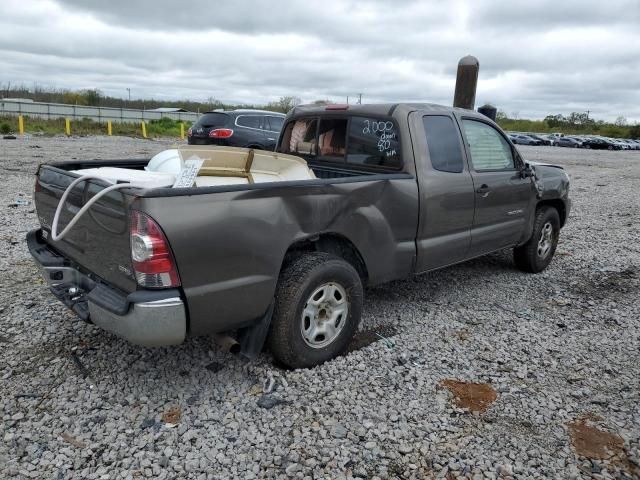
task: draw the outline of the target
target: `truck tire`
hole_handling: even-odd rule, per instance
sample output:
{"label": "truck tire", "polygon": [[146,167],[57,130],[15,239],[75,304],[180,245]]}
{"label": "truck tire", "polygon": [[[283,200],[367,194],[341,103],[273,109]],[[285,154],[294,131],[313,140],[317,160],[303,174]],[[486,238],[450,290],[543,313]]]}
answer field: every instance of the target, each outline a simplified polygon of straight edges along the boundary
{"label": "truck tire", "polygon": [[528,242],[521,246],[514,248],[514,260],[516,265],[520,270],[531,273],[538,273],[543,271],[550,263],[553,257],[558,243],[560,228],[560,218],[558,212],[555,208],[547,206],[543,206],[537,209],[534,222],[532,235]]}
{"label": "truck tire", "polygon": [[276,293],[274,310],[267,342],[274,357],[290,368],[305,368],[318,365],[339,355],[345,351],[357,328],[361,315],[363,299],[363,290],[360,277],[352,265],[340,258],[326,253],[314,252],[287,259],[279,277]]}

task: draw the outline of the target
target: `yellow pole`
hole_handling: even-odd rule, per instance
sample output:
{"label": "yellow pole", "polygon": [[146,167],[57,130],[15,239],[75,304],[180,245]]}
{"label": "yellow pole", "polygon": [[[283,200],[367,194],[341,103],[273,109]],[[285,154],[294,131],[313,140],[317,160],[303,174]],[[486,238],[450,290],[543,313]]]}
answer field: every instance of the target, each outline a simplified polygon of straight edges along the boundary
{"label": "yellow pole", "polygon": [[184,123],[180,123],[180,136],[181,140],[184,140],[185,136],[184,129]]}
{"label": "yellow pole", "polygon": [[66,135],[69,136],[71,135],[71,128],[70,119],[66,118],[65,121],[65,127]]}
{"label": "yellow pole", "polygon": [[107,123],[107,133],[110,137],[112,134],[112,124],[111,120],[108,120]]}
{"label": "yellow pole", "polygon": [[141,124],[142,132],[142,136],[145,138],[147,138],[146,125],[144,121],[142,121]]}
{"label": "yellow pole", "polygon": [[19,115],[18,118],[18,128],[20,135],[23,135],[24,133],[24,120],[22,115]]}

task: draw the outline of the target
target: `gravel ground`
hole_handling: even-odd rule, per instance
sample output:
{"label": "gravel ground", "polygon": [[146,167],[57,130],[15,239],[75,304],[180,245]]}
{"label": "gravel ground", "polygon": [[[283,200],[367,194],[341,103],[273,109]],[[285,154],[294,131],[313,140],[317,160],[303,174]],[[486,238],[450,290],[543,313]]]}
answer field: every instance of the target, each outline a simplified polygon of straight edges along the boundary
{"label": "gravel ground", "polygon": [[[561,163],[572,177],[573,210],[551,268],[538,276],[518,272],[506,251],[431,274],[367,290],[362,330],[350,354],[310,370],[286,371],[274,366],[266,352],[254,363],[223,353],[206,338],[191,339],[180,347],[151,349],[134,346],[77,319],[49,294],[27,252],[24,235],[38,224],[32,205],[14,205],[15,200],[30,200],[36,164],[47,159],[140,157],[163,149],[170,143],[119,138],[30,138],[0,141],[0,272],[0,478],[221,478],[640,478],[640,327],[638,298],[640,278],[640,152],[581,151],[547,147],[519,147],[525,158]],[[275,380],[275,392],[263,393],[270,385]]]}

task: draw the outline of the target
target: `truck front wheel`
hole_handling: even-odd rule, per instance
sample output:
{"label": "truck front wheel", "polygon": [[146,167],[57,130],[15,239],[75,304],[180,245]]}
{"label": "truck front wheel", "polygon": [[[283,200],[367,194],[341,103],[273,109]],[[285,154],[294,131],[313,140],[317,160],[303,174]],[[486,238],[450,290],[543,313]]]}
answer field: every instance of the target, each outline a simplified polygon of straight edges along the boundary
{"label": "truck front wheel", "polygon": [[553,257],[558,243],[560,228],[560,218],[557,210],[553,207],[541,206],[536,212],[534,223],[532,236],[527,243],[514,249],[514,259],[517,267],[525,272],[538,273],[544,270],[550,263]]}
{"label": "truck front wheel", "polygon": [[315,252],[287,259],[280,275],[276,293],[275,306],[268,338],[268,344],[272,353],[279,361],[292,368],[304,368],[318,365],[339,355],[345,351],[357,328],[361,314],[363,299],[363,290],[361,281],[357,272],[349,263],[338,257],[326,253]]}

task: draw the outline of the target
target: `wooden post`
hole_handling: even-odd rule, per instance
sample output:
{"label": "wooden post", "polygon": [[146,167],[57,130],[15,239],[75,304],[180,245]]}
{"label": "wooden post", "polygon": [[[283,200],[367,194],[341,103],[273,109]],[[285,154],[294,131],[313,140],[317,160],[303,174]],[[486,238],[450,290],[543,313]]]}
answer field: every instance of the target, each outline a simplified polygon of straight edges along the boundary
{"label": "wooden post", "polygon": [[20,135],[24,135],[24,120],[22,115],[19,115],[18,118],[18,127],[19,133]]}
{"label": "wooden post", "polygon": [[107,122],[107,132],[108,136],[111,136],[112,134],[112,122],[113,121],[109,120]]}
{"label": "wooden post", "polygon": [[453,106],[455,107],[473,110],[474,108],[477,84],[479,68],[479,63],[476,57],[469,55],[460,60],[458,64]]}
{"label": "wooden post", "polygon": [[70,136],[71,134],[71,127],[70,120],[69,118],[65,118],[65,131],[67,136]]}
{"label": "wooden post", "polygon": [[146,125],[144,121],[142,121],[141,124],[142,134],[143,138],[147,139]]}
{"label": "wooden post", "polygon": [[185,136],[184,127],[184,123],[181,122],[180,125],[180,136],[181,140],[184,140]]}

